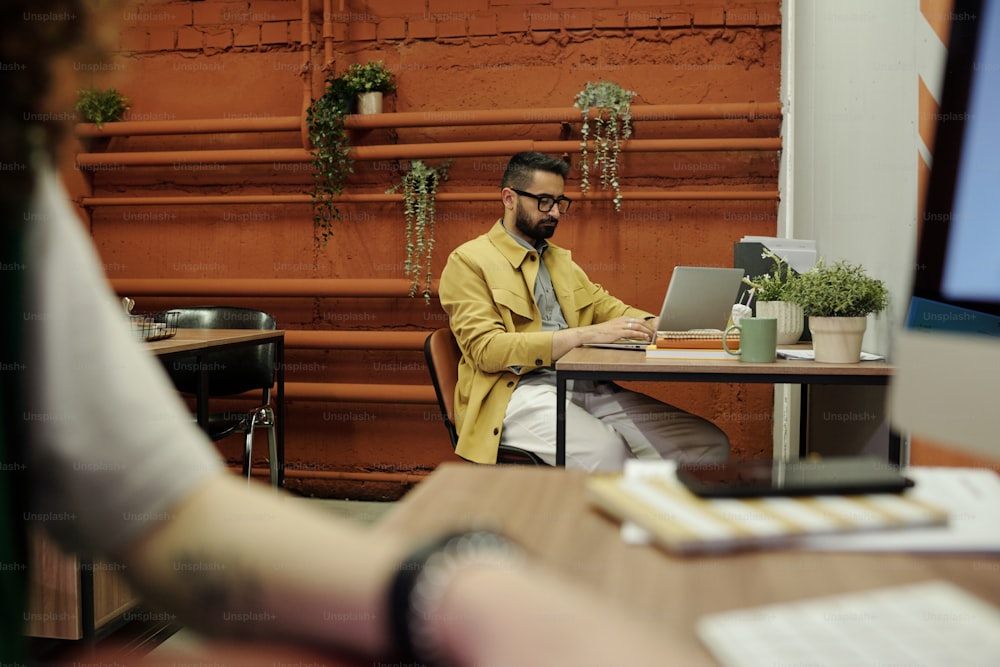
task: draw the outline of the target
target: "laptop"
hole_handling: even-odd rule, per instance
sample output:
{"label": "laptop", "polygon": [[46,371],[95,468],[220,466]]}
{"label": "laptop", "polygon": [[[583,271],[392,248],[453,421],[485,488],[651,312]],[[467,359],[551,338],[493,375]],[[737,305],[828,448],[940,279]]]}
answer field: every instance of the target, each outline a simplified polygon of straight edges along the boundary
{"label": "laptop", "polygon": [[[659,331],[723,331],[728,324],[745,271],[740,268],[700,267],[678,266],[674,269],[660,313]],[[652,342],[635,339],[622,339],[611,343],[589,343],[584,346],[619,349],[645,350]]]}

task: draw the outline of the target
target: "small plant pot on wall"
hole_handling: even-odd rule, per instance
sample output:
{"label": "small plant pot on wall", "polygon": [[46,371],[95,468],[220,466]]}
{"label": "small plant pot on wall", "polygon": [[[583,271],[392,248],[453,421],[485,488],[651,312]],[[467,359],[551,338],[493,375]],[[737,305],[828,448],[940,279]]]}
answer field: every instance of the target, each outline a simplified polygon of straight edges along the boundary
{"label": "small plant pot on wall", "polygon": [[798,304],[784,301],[756,301],[756,317],[763,318],[773,318],[777,320],[777,345],[790,345],[798,342],[803,332],[805,320],[802,307]]}
{"label": "small plant pot on wall", "polygon": [[379,91],[372,91],[358,94],[357,99],[357,114],[380,114],[383,110],[383,93]]}
{"label": "small plant pot on wall", "polygon": [[395,82],[393,74],[382,61],[370,61],[363,64],[352,64],[342,78],[348,91],[356,95],[356,109],[358,114],[376,114],[382,112],[384,94],[389,93],[395,90]]}
{"label": "small plant pot on wall", "polygon": [[867,326],[867,317],[821,317],[811,316],[809,320],[809,328],[812,335],[815,361],[821,363],[832,363],[847,364],[860,362],[862,347],[862,342]]}

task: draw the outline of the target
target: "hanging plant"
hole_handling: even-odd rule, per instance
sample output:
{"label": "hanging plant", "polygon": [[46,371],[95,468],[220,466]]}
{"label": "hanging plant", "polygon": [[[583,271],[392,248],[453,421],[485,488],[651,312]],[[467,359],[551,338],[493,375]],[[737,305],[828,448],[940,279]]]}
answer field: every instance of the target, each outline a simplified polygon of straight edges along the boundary
{"label": "hanging plant", "polygon": [[385,192],[390,193],[402,190],[406,228],[406,257],[404,265],[404,272],[411,282],[409,294],[412,298],[421,290],[426,301],[430,302],[431,286],[433,276],[431,263],[434,245],[436,196],[439,183],[447,178],[447,171],[451,162],[446,162],[436,167],[430,167],[420,160],[415,160],[410,162],[410,168],[403,176],[400,182]]}
{"label": "hanging plant", "polygon": [[333,221],[340,218],[339,210],[334,202],[334,197],[342,193],[348,177],[353,171],[353,160],[351,156],[349,134],[345,126],[344,119],[349,112],[353,93],[343,77],[336,77],[331,73],[327,78],[327,87],[325,93],[311,104],[307,111],[307,123],[311,147],[314,187],[311,197],[313,209],[313,218],[323,246],[333,234]]}
{"label": "hanging plant", "polygon": [[[583,90],[576,95],[574,106],[581,110],[582,116],[581,141],[582,165],[581,191],[585,196],[589,191],[591,166],[600,172],[600,182],[602,189],[613,188],[615,195],[613,201],[616,211],[621,211],[621,195],[619,177],[619,158],[622,142],[628,139],[632,134],[631,101],[636,93],[622,88],[619,84],[606,80],[587,82]],[[588,142],[593,133],[594,150],[592,164],[588,162]],[[598,109],[597,114],[591,119],[591,109]],[[591,132],[591,120],[593,120],[593,132]]]}

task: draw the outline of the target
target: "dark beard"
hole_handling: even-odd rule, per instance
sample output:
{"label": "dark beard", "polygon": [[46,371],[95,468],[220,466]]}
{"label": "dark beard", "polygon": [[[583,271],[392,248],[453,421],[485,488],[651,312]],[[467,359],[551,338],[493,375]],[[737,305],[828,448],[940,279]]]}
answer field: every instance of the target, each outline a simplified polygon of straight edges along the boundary
{"label": "dark beard", "polygon": [[[536,241],[546,240],[552,236],[558,224],[557,218],[547,217],[543,218],[533,225],[522,207],[518,203],[515,219],[516,228],[526,236]],[[543,224],[548,222],[553,223],[551,227]]]}

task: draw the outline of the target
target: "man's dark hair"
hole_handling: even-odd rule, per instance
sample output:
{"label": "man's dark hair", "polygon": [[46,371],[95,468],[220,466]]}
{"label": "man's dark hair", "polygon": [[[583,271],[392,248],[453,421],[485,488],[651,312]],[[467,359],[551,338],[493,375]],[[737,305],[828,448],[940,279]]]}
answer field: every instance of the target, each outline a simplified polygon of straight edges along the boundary
{"label": "man's dark hair", "polygon": [[543,171],[559,175],[565,180],[569,172],[569,164],[562,159],[550,156],[537,152],[521,152],[512,156],[507,165],[500,186],[518,189],[526,189],[530,184],[536,171]]}

